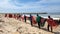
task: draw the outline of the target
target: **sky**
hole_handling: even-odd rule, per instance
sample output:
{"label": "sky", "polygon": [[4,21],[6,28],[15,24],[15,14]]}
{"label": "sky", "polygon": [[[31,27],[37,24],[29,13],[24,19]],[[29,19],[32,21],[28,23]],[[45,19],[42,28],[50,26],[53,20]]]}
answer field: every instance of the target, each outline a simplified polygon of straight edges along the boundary
{"label": "sky", "polygon": [[60,0],[0,0],[0,13],[26,13],[31,12],[29,13],[33,12],[31,13],[36,12],[41,12],[54,13],[60,13]]}

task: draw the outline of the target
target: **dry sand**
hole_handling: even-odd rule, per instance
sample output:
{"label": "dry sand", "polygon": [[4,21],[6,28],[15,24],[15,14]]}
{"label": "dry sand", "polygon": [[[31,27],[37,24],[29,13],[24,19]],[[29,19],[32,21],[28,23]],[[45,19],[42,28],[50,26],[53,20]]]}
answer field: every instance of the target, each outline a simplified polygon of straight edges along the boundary
{"label": "dry sand", "polygon": [[53,33],[48,31],[47,30],[47,26],[46,28],[47,24],[47,22],[44,27],[40,29],[38,28],[33,26],[33,28],[30,24],[28,20],[27,23],[17,20],[13,18],[10,18],[0,17],[0,34],[60,34],[59,31],[60,33],[60,24],[56,29],[52,30],[55,31]]}

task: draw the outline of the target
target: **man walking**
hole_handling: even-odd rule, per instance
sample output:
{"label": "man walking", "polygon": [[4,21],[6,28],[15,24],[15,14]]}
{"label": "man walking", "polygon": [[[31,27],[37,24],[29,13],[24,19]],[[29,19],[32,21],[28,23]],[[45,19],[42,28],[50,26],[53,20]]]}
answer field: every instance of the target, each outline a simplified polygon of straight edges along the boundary
{"label": "man walking", "polygon": [[39,30],[41,27],[40,28],[41,19],[41,15],[40,17],[37,13],[37,17],[36,20],[38,24]]}

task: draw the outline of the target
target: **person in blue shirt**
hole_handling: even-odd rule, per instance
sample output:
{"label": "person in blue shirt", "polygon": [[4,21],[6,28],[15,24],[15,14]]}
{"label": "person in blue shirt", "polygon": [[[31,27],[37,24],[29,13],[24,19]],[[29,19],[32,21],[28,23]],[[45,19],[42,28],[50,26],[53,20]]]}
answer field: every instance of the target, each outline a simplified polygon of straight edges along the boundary
{"label": "person in blue shirt", "polygon": [[32,15],[30,13],[30,18],[31,26],[33,26],[32,21]]}

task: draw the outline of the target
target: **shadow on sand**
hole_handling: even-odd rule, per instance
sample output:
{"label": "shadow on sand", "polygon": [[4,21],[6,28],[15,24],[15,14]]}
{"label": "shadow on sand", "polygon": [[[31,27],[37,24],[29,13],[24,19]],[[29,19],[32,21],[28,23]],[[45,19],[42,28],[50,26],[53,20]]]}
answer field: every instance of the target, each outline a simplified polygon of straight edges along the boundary
{"label": "shadow on sand", "polygon": [[[48,32],[50,32],[56,34],[60,34],[60,32],[53,32],[49,31],[45,28],[39,28]],[[34,27],[38,28],[38,26],[33,26],[35,25],[31,26]],[[31,24],[27,22],[26,24]],[[59,25],[60,25],[60,24],[59,23]]]}
{"label": "shadow on sand", "polygon": [[[60,34],[60,32],[54,32],[48,31],[48,30],[44,28],[39,28],[48,32],[50,32],[56,34]],[[37,28],[39,27],[37,26],[33,26]]]}

